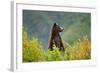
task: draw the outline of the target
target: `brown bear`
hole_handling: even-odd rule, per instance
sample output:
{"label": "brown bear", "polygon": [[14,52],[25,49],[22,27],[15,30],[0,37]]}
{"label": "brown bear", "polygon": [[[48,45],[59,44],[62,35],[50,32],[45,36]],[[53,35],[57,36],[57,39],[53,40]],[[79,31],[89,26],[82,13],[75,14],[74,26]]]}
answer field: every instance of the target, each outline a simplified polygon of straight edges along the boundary
{"label": "brown bear", "polygon": [[64,51],[64,47],[62,41],[60,34],[60,31],[61,33],[64,29],[61,27],[56,23],[54,23],[52,29],[51,28],[51,33],[50,37],[51,35],[49,43],[49,48],[52,52],[53,48],[54,43],[55,45],[55,46],[59,48],[60,51]]}

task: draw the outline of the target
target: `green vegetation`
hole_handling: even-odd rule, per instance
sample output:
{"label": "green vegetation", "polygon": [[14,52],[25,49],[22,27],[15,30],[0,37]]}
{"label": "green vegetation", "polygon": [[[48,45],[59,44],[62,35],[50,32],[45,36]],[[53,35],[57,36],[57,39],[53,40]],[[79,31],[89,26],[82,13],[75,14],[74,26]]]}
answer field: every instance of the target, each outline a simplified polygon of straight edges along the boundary
{"label": "green vegetation", "polygon": [[43,45],[38,39],[33,37],[32,39],[29,39],[27,35],[27,32],[23,32],[23,62],[34,62],[49,61],[56,61],[71,60],[79,60],[90,59],[91,57],[91,46],[89,41],[87,37],[88,36],[84,36],[82,40],[79,40],[75,42],[74,43],[73,45],[69,45],[69,44],[64,42],[64,45],[66,50],[63,52],[62,52],[58,50],[60,48],[58,48],[54,45],[53,49],[54,49],[53,51],[47,50],[46,51]]}

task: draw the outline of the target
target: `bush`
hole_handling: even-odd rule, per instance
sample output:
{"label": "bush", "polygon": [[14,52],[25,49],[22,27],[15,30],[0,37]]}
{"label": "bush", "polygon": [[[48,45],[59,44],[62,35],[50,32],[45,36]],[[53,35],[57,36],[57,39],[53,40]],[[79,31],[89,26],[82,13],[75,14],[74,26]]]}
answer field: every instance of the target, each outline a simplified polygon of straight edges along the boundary
{"label": "bush", "polygon": [[69,50],[69,55],[71,60],[77,60],[86,59],[90,59],[91,57],[91,45],[87,37],[88,36],[84,36],[82,41],[80,41],[80,40],[75,43],[74,44]]}
{"label": "bush", "polygon": [[23,38],[23,62],[27,62],[40,61],[44,61],[45,59],[45,52],[41,43],[41,42],[38,41],[38,39],[34,38],[31,39],[33,40],[29,40],[27,36],[27,35],[26,31],[23,35],[24,35]]}
{"label": "bush", "polygon": [[90,59],[91,57],[91,43],[89,41],[87,36],[85,36],[84,35],[83,40],[79,40],[72,45],[68,44],[69,43],[64,42],[65,50],[64,52],[59,51],[59,47],[58,49],[54,44],[53,49],[54,49],[53,51],[47,50],[45,50],[42,44],[38,39],[34,37],[31,39],[29,39],[26,32],[23,32],[23,62],[32,62],[47,61],[55,61],[70,60],[77,60]]}
{"label": "bush", "polygon": [[58,49],[55,45],[53,47],[53,51],[48,50],[46,56],[47,54],[47,56],[46,60],[49,61],[59,61],[63,60],[63,58],[61,52],[59,51],[59,47]]}

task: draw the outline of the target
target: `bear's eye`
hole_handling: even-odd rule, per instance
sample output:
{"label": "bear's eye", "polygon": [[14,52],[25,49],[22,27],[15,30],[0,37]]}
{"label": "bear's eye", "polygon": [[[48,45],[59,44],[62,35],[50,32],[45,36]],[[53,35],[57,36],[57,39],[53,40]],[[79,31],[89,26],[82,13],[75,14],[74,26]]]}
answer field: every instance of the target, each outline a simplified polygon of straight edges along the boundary
{"label": "bear's eye", "polygon": [[61,28],[57,25],[56,28],[59,29]]}

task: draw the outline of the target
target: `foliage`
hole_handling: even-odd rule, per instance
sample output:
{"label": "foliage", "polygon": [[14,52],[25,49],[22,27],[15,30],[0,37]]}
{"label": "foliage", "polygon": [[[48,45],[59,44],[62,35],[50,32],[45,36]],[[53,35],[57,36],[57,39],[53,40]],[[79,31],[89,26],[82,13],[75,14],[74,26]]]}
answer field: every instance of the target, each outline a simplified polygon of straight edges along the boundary
{"label": "foliage", "polygon": [[31,40],[27,38],[27,34],[25,31],[23,34],[23,61],[26,62],[40,61],[46,60],[45,59],[44,57],[45,53],[46,52],[44,52],[42,44],[38,41],[39,40],[35,38],[31,38],[33,39]]}
{"label": "foliage", "polygon": [[82,40],[78,39],[80,40],[77,41],[73,43],[75,44],[71,45],[63,41],[65,47],[65,51],[63,52],[59,51],[59,47],[58,49],[54,44],[53,49],[53,51],[48,50],[44,50],[46,49],[44,48],[42,43],[36,38],[34,37],[31,39],[29,39],[26,32],[23,32],[23,62],[33,62],[48,61],[55,61],[70,60],[79,60],[90,59],[91,57],[91,45],[90,41],[89,41],[87,36],[84,36]]}
{"label": "foliage", "polygon": [[69,55],[71,60],[73,60],[78,59],[76,60],[85,59],[90,59],[91,55],[91,45],[88,39],[87,40],[87,36],[84,36],[82,41],[79,40],[78,42],[74,43],[74,44],[69,50]]}
{"label": "foliage", "polygon": [[47,55],[47,59],[45,60],[50,61],[58,61],[63,60],[61,52],[57,49],[60,49],[58,48],[54,45],[53,47],[53,51],[49,51],[48,49]]}

